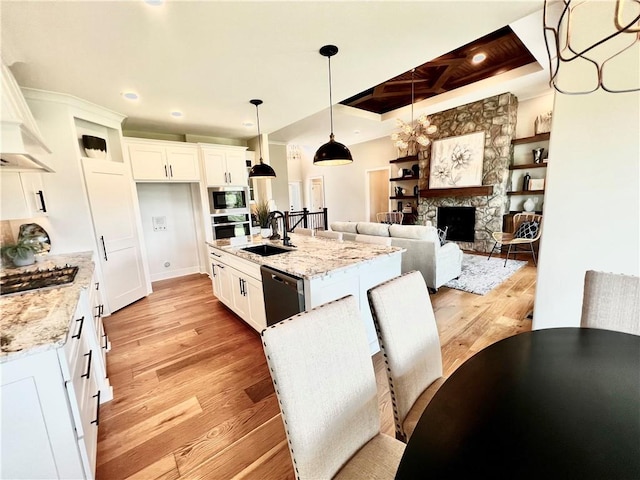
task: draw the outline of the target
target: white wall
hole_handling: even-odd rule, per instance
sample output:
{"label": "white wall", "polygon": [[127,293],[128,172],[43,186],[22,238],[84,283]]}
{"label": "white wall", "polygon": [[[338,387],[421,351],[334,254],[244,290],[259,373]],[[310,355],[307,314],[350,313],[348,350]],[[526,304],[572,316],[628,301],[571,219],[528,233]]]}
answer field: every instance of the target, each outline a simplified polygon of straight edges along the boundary
{"label": "white wall", "polygon": [[[550,144],[553,160],[548,166],[544,224],[540,253],[533,325],[534,329],[564,326],[578,326],[580,321],[584,276],[588,269],[636,275],[640,275],[640,154],[640,93],[612,94],[599,90],[593,94],[574,96],[556,94]],[[639,71],[636,57],[635,72]]]}
{"label": "white wall", "polygon": [[289,205],[288,190],[289,186],[286,145],[278,143],[270,143],[268,146],[269,152],[270,164],[276,173],[276,178],[270,180],[272,193],[271,191],[272,198],[276,203],[278,210],[283,211],[289,210]]}
{"label": "white wall", "polygon": [[304,180],[303,185],[305,206],[309,206],[309,177],[323,176],[325,189],[325,204],[328,209],[328,217],[329,223],[335,221],[362,221],[367,219],[366,171],[373,168],[389,166],[389,160],[397,158],[397,151],[389,137],[383,137],[378,139],[354,145],[349,146],[354,161],[350,164],[338,166],[314,166],[312,162],[315,151],[306,148],[301,150],[302,154],[301,164]]}
{"label": "white wall", "polygon": [[[138,183],[137,188],[143,231],[144,240],[147,252],[147,259],[151,280],[155,281],[199,272],[198,243],[196,237],[196,225],[190,185],[186,183]],[[166,216],[167,231],[153,231],[152,219],[155,216]],[[171,266],[165,267],[165,262],[169,262]]]}

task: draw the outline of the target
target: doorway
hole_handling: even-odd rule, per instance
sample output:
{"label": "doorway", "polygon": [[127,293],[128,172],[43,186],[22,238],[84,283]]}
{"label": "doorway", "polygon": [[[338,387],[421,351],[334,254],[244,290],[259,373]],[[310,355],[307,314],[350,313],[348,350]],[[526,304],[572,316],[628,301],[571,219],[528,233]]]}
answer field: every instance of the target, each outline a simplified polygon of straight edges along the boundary
{"label": "doorway", "polygon": [[375,169],[365,171],[367,188],[366,191],[367,196],[366,205],[366,215],[370,222],[377,222],[377,212],[389,212],[390,181],[390,167]]}
{"label": "doorway", "polygon": [[324,208],[325,204],[324,187],[324,182],[322,176],[316,177],[310,177],[310,212],[316,212]]}
{"label": "doorway", "polygon": [[301,182],[289,182],[288,186],[289,194],[289,211],[302,211],[301,186]]}

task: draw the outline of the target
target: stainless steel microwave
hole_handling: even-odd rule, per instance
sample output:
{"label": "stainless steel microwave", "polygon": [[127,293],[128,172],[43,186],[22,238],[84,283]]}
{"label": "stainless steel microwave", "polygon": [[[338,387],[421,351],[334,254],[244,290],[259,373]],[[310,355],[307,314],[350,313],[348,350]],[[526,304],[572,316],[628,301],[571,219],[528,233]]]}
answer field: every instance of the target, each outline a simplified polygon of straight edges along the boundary
{"label": "stainless steel microwave", "polygon": [[248,187],[227,186],[221,186],[208,188],[210,206],[210,214],[243,213],[249,209],[249,191]]}

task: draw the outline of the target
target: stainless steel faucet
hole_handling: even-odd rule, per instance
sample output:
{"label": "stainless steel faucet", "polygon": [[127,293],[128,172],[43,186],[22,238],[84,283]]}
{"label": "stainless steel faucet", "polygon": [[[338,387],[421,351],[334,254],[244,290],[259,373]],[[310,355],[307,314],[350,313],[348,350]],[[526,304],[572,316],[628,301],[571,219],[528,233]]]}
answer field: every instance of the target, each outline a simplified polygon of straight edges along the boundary
{"label": "stainless steel faucet", "polygon": [[296,245],[291,244],[290,239],[288,235],[285,216],[281,211],[273,211],[269,213],[268,218],[270,222],[272,227],[273,233],[269,239],[276,240],[280,238],[278,231],[278,218],[282,218],[283,226],[283,238],[282,236],[283,245],[293,247]]}

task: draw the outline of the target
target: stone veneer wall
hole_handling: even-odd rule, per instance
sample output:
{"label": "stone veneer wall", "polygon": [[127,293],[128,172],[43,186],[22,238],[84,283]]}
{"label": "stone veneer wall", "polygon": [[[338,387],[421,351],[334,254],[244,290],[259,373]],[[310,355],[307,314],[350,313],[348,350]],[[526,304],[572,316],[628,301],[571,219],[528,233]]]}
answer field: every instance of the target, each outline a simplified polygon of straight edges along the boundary
{"label": "stone veneer wall", "polygon": [[[476,206],[475,242],[457,242],[462,249],[484,252],[489,252],[494,244],[491,233],[502,230],[502,217],[509,209],[509,198],[506,194],[510,176],[508,168],[511,160],[512,142],[515,132],[518,100],[512,93],[506,93],[431,115],[430,122],[439,128],[432,140],[462,135],[485,130],[485,140],[482,185],[493,185],[493,194],[489,196],[465,196],[420,198],[418,205],[418,223],[423,224],[430,221],[437,226],[437,206]],[[431,147],[420,153],[420,170],[419,189],[428,189],[428,183]]]}

